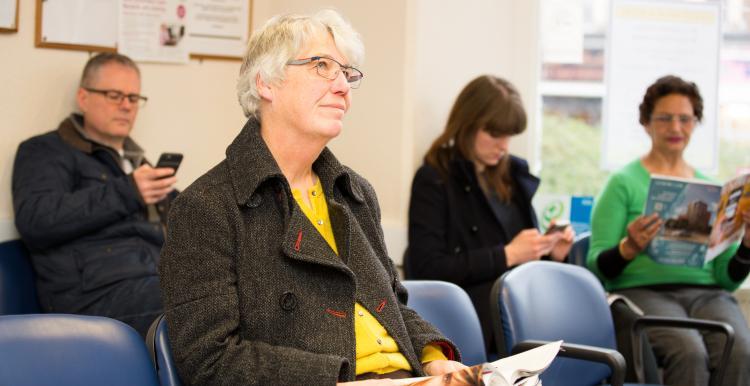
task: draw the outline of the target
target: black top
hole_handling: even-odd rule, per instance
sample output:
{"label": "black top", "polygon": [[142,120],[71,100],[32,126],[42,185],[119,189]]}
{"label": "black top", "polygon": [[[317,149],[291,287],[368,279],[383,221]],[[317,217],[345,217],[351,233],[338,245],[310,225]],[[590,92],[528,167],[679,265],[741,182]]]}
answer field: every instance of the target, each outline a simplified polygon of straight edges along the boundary
{"label": "black top", "polygon": [[473,163],[464,159],[456,159],[451,162],[448,176],[442,176],[436,168],[425,164],[417,171],[413,181],[409,213],[409,245],[404,260],[405,275],[410,279],[427,279],[453,282],[466,290],[473,302],[479,316],[487,348],[492,351],[492,321],[489,304],[489,298],[494,281],[508,269],[504,248],[521,229],[536,227],[536,217],[530,201],[540,181],[529,173],[527,162],[512,156],[510,170],[515,189],[513,193],[515,198],[509,205],[492,205],[483,192],[478,183]]}

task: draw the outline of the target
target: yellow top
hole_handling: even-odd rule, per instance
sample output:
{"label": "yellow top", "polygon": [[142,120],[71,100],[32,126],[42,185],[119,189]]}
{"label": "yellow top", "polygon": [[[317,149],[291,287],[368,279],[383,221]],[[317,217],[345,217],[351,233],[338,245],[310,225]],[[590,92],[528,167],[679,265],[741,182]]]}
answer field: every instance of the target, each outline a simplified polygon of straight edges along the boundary
{"label": "yellow top", "polygon": [[[399,370],[412,370],[406,358],[401,354],[395,341],[371,313],[358,303],[355,303],[356,375],[372,372],[382,374]],[[306,194],[313,207],[309,207],[298,189],[292,189],[293,196],[304,213],[335,253],[338,254],[333,232],[329,219],[328,208],[319,179],[314,186]],[[439,346],[435,344],[429,344],[424,348],[421,358],[422,363],[446,358]]]}

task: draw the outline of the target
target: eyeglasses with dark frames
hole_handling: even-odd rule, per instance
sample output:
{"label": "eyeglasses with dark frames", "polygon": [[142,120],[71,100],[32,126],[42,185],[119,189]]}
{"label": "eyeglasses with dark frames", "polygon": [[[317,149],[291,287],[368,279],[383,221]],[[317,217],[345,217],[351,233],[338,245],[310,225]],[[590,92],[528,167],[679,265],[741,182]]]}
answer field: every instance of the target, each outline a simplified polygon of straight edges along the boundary
{"label": "eyeglasses with dark frames", "polygon": [[352,66],[344,65],[331,58],[316,56],[313,57],[287,61],[287,65],[304,65],[309,63],[313,63],[318,75],[329,80],[335,80],[341,71],[344,75],[351,88],[355,89],[358,88],[364,75],[362,72]]}
{"label": "eyeglasses with dark frames", "polygon": [[103,95],[107,98],[107,100],[115,104],[121,104],[126,97],[130,103],[136,105],[136,104],[140,107],[144,106],[148,99],[148,98],[139,94],[126,94],[120,91],[116,90],[105,90],[99,89],[89,88],[83,87],[86,91]]}

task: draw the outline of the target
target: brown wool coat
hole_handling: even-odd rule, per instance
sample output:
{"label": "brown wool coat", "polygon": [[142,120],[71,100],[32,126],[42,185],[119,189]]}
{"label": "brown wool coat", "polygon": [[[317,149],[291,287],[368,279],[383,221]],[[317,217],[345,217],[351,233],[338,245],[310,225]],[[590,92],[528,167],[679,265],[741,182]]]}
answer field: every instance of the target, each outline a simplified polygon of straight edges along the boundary
{"label": "brown wool coat", "polygon": [[289,186],[261,137],[258,121],[251,119],[227,149],[226,159],[195,182],[178,197],[170,213],[167,240],[161,256],[160,275],[172,349],[180,375],[188,384],[207,385],[333,385],[338,381],[353,380],[355,375],[354,303],[358,302],[371,312],[395,340],[417,375],[422,375],[419,354],[427,343],[439,342],[449,356],[459,357],[456,348],[432,326],[405,305],[406,293],[387,254],[380,225],[380,212],[374,191],[366,180],[338,162],[328,149],[324,149],[313,167],[320,179],[327,199],[334,233],[340,256],[335,254],[296,204]]}

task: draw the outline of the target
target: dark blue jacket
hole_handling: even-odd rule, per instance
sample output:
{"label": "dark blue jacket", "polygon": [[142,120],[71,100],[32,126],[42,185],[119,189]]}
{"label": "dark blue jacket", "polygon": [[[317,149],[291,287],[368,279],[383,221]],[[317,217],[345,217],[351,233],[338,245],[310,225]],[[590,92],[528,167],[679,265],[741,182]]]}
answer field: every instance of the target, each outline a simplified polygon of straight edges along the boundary
{"label": "dark blue jacket", "polygon": [[[493,282],[508,269],[504,248],[515,236],[506,233],[478,183],[473,163],[461,158],[451,161],[448,179],[444,178],[436,168],[426,164],[419,168],[413,180],[409,212],[408,250],[403,260],[407,279],[427,279],[453,282],[466,290],[473,302],[481,322],[487,348],[492,348],[492,329],[489,298]],[[521,206],[520,212],[528,216],[526,223],[538,226],[531,200],[539,185],[539,179],[530,174],[526,160],[511,156],[510,170],[514,185],[514,203]]]}
{"label": "dark blue jacket", "polygon": [[[62,121],[57,130],[31,138],[19,145],[14,165],[12,187],[16,226],[30,252],[37,279],[38,296],[43,309],[48,312],[79,313],[95,302],[100,301],[112,285],[127,285],[127,279],[157,275],[158,258],[164,239],[164,222],[171,197],[150,208],[143,202],[131,176],[125,174],[119,164],[119,155],[112,149],[85,139],[76,127],[82,127],[82,116],[74,114]],[[140,148],[128,138],[125,144],[126,155],[132,154],[135,168],[144,162]]]}

